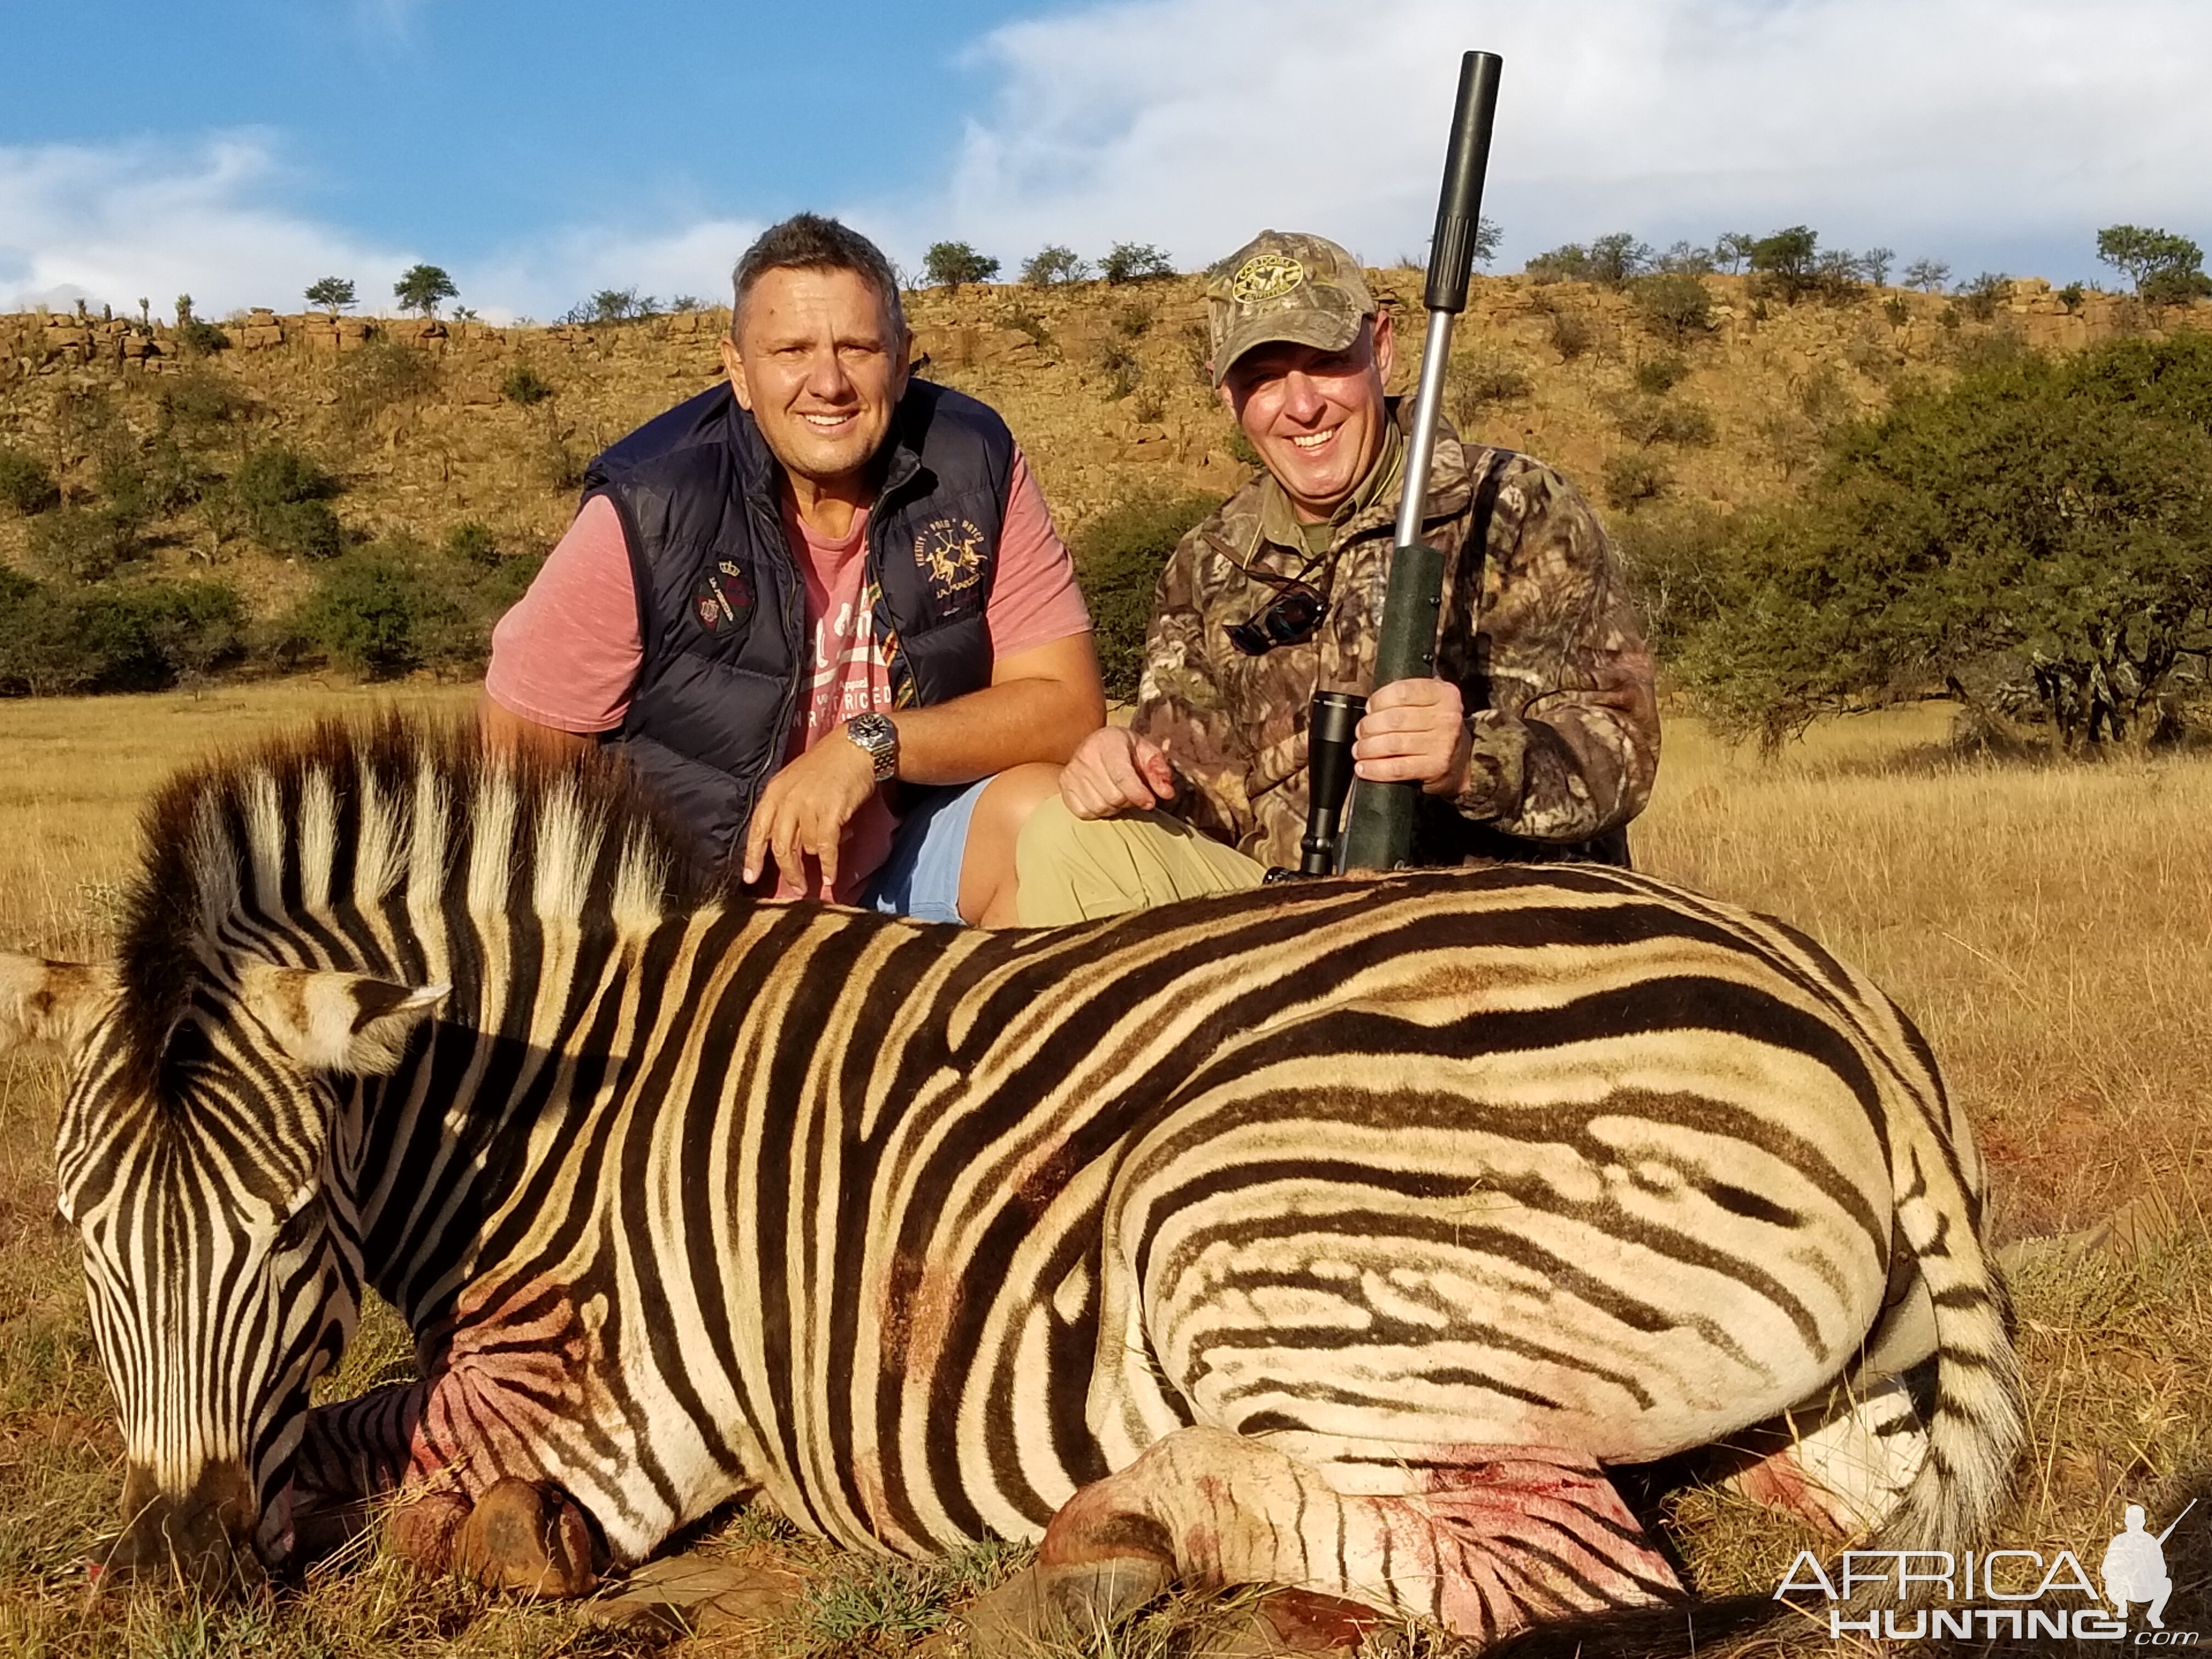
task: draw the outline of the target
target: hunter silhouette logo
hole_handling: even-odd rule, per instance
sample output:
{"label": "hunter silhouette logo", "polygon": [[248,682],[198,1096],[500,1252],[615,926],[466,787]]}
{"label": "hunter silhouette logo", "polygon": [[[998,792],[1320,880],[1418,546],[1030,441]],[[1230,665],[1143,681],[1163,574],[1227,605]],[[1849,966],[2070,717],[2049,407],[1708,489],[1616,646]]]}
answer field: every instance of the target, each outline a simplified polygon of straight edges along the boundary
{"label": "hunter silhouette logo", "polygon": [[2128,1504],[2124,1512],[2124,1530],[2112,1539],[2102,1559],[2100,1572],[2106,1595],[2119,1619],[2127,1619],[2130,1603],[2142,1602],[2148,1605],[2148,1622],[2153,1629],[2164,1629],[2163,1612],[2173,1589],[2163,1556],[2163,1545],[2197,1500],[2193,1499],[2164,1531],[2153,1536],[2145,1530],[2146,1510],[2141,1504]]}
{"label": "hunter silhouette logo", "polygon": [[1306,279],[1306,270],[1297,259],[1280,253],[1259,253],[1240,266],[1231,277],[1231,292],[1236,301],[1248,305],[1278,297],[1292,290]]}
{"label": "hunter silhouette logo", "polygon": [[[2124,1530],[2109,1540],[2100,1565],[2102,1594],[2076,1553],[2005,1547],[1961,1553],[1933,1550],[1845,1550],[1832,1565],[1802,1550],[1775,1593],[1777,1598],[1812,1594],[1825,1601],[1829,1637],[1860,1636],[1901,1644],[1950,1639],[2109,1641],[2153,1648],[2201,1646],[2202,1632],[2166,1629],[2163,1613],[2174,1587],[2162,1553],[2166,1542],[2196,1504],[2193,1499],[2162,1533],[2148,1533],[2143,1505],[2126,1505]],[[2146,1608],[2145,1626],[2130,1634],[2129,1609],[2138,1603]]]}
{"label": "hunter silhouette logo", "polygon": [[967,520],[939,520],[926,526],[916,538],[915,555],[939,601],[946,600],[975,586],[981,577],[986,557],[984,532]]}

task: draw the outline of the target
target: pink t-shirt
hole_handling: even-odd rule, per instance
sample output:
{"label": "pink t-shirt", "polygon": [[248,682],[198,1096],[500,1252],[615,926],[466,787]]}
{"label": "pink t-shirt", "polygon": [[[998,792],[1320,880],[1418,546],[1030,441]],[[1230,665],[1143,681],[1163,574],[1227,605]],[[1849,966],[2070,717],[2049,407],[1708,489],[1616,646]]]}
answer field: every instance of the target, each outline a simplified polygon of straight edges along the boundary
{"label": "pink t-shirt", "polygon": [[[510,712],[538,724],[580,734],[613,731],[624,719],[642,659],[634,583],[620,519],[610,500],[596,495],[586,502],[527,591],[495,628],[486,693]],[[805,582],[813,654],[802,720],[795,724],[791,754],[800,753],[858,713],[892,710],[888,657],[874,634],[872,607],[866,603],[866,514],[856,514],[848,536],[833,543],[817,538],[787,503],[783,521]],[[994,658],[1003,659],[1086,631],[1091,627],[1066,547],[1055,531],[1040,488],[1017,449],[986,620]],[[887,854],[895,822],[881,791],[846,830],[836,897],[855,901]],[[802,889],[780,871],[778,897],[797,896]]]}

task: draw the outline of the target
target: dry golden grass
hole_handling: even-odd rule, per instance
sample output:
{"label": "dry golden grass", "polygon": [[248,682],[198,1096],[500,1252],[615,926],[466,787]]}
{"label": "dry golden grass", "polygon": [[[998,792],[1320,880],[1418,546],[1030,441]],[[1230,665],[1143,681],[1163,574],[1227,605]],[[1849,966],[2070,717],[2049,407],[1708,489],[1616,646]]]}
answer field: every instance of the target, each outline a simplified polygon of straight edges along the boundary
{"label": "dry golden grass", "polygon": [[[1921,1022],[1980,1126],[1994,1165],[1996,1225],[2005,1238],[2086,1230],[2124,1212],[2115,1234],[2026,1249],[2015,1273],[2034,1437],[2006,1541],[2095,1555],[2132,1499],[2162,1525],[2191,1496],[2212,1495],[2211,1238],[2196,1197],[2212,1119],[2212,1029],[2202,1003],[2212,979],[2212,759],[2185,757],[2062,768],[1958,763],[1944,756],[1940,710],[1826,727],[1772,764],[1722,749],[1686,721],[1672,726],[1659,793],[1637,843],[1644,867],[1792,920],[1873,972]],[[390,1561],[343,1565],[284,1598],[210,1610],[148,1592],[85,1607],[80,1559],[113,1515],[120,1480],[105,1385],[88,1346],[73,1242],[52,1218],[49,1147],[57,1081],[50,1067],[0,1068],[0,1659],[115,1653],[176,1659],[251,1653],[298,1659],[629,1652],[635,1641],[586,1628],[572,1611],[490,1601],[456,1585],[419,1585]],[[176,763],[316,713],[368,709],[368,693],[283,685],[185,697],[0,704],[0,943],[80,956],[101,949],[109,895],[131,863],[136,802]],[[673,1650],[686,1656],[779,1648],[819,1654],[896,1650],[933,1621],[917,1587],[738,1520],[707,1547],[793,1566],[819,1586],[811,1607],[768,1637],[700,1638]],[[1808,1540],[1770,1515],[1709,1490],[1670,1500],[1677,1540],[1708,1592],[1764,1593]],[[2167,1547],[2179,1587],[2168,1625],[2202,1628],[2212,1568],[2212,1524],[2200,1510]],[[342,1379],[358,1385],[404,1346],[386,1316]],[[437,687],[400,694],[410,708],[458,713],[471,693]],[[1742,1651],[1835,1652],[1826,1636],[1787,1632]]]}

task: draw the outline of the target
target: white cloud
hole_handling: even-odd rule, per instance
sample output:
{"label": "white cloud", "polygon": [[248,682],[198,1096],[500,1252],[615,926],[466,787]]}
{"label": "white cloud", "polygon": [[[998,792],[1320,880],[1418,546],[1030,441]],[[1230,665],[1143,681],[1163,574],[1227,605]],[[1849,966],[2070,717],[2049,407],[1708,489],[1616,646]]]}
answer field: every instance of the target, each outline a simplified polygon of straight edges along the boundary
{"label": "white cloud", "polygon": [[1117,239],[1162,243],[1188,265],[1218,257],[1265,224],[1327,231],[1375,260],[1421,250],[1433,213],[1459,52],[1474,46],[1506,58],[1486,210],[1508,232],[1504,269],[1540,248],[1624,228],[1655,241],[1810,222],[1829,243],[1937,254],[1968,271],[1988,264],[2092,273],[2094,228],[2119,220],[2160,223],[2209,240],[2203,177],[2212,121],[2202,76],[2212,57],[2212,9],[2196,0],[1124,0],[1000,28],[975,49],[1000,80],[994,104],[969,130],[943,202],[902,216],[911,241],[962,235],[1009,259],[1055,240],[1093,254]]}
{"label": "white cloud", "polygon": [[179,294],[190,293],[201,315],[216,316],[248,304],[295,307],[305,285],[326,274],[354,276],[366,295],[386,292],[410,257],[274,206],[283,174],[267,136],[251,132],[222,136],[185,149],[148,141],[112,144],[0,147],[0,303],[13,308],[76,299],[134,312],[142,295],[165,315]]}
{"label": "white cloud", "polygon": [[684,294],[714,303],[727,303],[729,272],[741,252],[763,227],[761,222],[718,218],[690,222],[661,235],[641,235],[595,228],[566,227],[470,268],[478,292],[495,296],[501,315],[528,315],[543,321],[557,316],[599,289],[635,289],[664,302]]}
{"label": "white cloud", "polygon": [[713,301],[723,293],[731,264],[760,227],[726,219],[697,220],[665,234],[642,235],[584,227],[564,227],[472,261],[386,245],[278,205],[289,174],[270,135],[246,131],[185,145],[144,141],[102,145],[0,146],[0,308],[65,307],[78,300],[133,313],[142,295],[165,316],[179,294],[191,294],[200,315],[216,318],[252,305],[300,309],[304,287],[325,274],[354,279],[366,312],[390,310],[392,285],[404,268],[426,257],[444,263],[460,290],[460,301],[495,320],[557,315],[599,288],[635,288],[665,300],[686,292]]}

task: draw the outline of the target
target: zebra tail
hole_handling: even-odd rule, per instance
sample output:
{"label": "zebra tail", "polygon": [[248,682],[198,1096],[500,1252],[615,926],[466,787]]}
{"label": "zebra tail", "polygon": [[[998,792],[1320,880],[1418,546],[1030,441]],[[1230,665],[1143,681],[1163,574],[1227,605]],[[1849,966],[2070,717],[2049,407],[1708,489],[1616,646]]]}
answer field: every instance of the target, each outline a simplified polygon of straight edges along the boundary
{"label": "zebra tail", "polygon": [[1899,1139],[1893,1158],[1898,1229],[1912,1251],[1932,1304],[1936,1335],[1934,1398],[1926,1413],[1924,1455],[1909,1486],[1867,1548],[1962,1551],[1978,1547],[2008,1497],[2026,1434],[2022,1381],[2013,1340],[2009,1297],[1976,1224],[1979,1208],[1958,1177],[1957,1166],[1930,1134]]}

